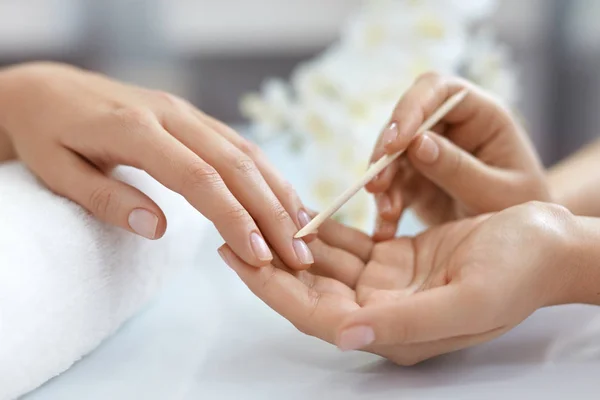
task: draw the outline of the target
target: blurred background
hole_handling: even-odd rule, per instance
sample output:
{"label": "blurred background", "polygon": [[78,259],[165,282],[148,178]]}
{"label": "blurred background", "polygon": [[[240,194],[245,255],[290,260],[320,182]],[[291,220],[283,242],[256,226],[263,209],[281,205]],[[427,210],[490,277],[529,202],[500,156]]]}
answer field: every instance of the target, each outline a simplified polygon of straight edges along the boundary
{"label": "blurred background", "polygon": [[[360,0],[109,0],[0,0],[0,66],[38,59],[58,60],[104,72],[116,78],[170,91],[189,99],[205,111],[231,124],[244,123],[237,109],[240,94],[257,89],[266,76],[287,77],[294,66],[323,49],[336,38],[340,25]],[[501,40],[509,45],[519,73],[521,86],[520,107],[527,127],[545,163],[550,165],[600,134],[600,23],[600,0],[503,0],[490,22]]]}

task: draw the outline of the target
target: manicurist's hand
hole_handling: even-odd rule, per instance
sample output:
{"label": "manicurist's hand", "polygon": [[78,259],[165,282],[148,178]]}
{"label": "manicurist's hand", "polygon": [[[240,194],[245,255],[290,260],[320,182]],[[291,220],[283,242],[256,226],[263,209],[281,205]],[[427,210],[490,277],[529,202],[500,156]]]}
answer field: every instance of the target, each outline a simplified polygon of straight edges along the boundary
{"label": "manicurist's hand", "polygon": [[[465,217],[496,211],[531,200],[551,201],[544,170],[526,134],[513,117],[498,101],[481,89],[461,79],[430,73],[419,78],[400,100],[394,111],[389,124],[382,132],[373,152],[372,161],[376,161],[386,153],[390,154],[406,149],[404,154],[367,186],[367,190],[375,194],[378,207],[378,221],[374,238],[378,240],[385,240],[394,236],[402,211],[410,206],[427,225],[434,225]],[[467,97],[443,118],[433,130],[419,137],[413,137],[420,125],[447,99],[464,88],[470,89]]]}
{"label": "manicurist's hand", "polygon": [[162,211],[152,200],[138,190],[110,177],[111,170],[118,165],[128,165],[144,170],[165,186],[181,194],[201,213],[211,220],[234,252],[250,266],[267,266],[273,257],[267,242],[288,266],[295,269],[307,268],[314,261],[311,252],[302,240],[292,237],[309,220],[297,195],[269,164],[259,149],[222,123],[201,112],[185,101],[174,96],[113,81],[104,76],[59,64],[35,63],[0,70],[0,132],[11,141],[9,154],[14,153],[52,190],[80,204],[100,219],[151,239],[159,238],[164,234],[167,222]]}
{"label": "manicurist's hand", "polygon": [[309,271],[295,272],[276,258],[272,266],[256,270],[236,256],[226,244],[220,248],[220,254],[255,294],[304,333],[323,339],[345,350],[361,350],[381,355],[399,364],[410,365],[431,357],[488,341],[510,330],[540,307],[574,301],[573,293],[597,295],[599,269],[596,260],[592,275],[586,275],[581,267],[585,252],[577,245],[578,239],[589,235],[580,235],[579,221],[563,207],[542,203],[527,203],[497,213],[458,221],[435,227],[414,238],[401,238],[375,244],[369,237],[331,221],[322,226],[314,243],[315,263]]}

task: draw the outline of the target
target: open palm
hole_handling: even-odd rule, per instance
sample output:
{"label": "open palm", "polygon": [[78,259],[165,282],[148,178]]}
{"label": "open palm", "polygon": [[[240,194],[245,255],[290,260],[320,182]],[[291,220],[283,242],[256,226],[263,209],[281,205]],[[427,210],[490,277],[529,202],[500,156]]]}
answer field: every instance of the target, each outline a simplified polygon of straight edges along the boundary
{"label": "open palm", "polygon": [[559,264],[559,260],[548,261],[548,250],[557,248],[564,242],[569,218],[556,218],[560,214],[571,215],[563,208],[539,203],[534,203],[512,208],[499,213],[455,222],[433,228],[413,238],[405,237],[375,244],[370,237],[330,220],[320,230],[318,239],[311,244],[316,263],[309,271],[295,272],[276,259],[271,266],[258,269],[243,263],[225,244],[220,250],[221,255],[255,294],[304,333],[321,338],[344,349],[359,349],[378,354],[400,364],[410,365],[431,357],[487,341],[502,334],[518,324],[538,308],[558,301],[560,288],[559,267],[554,274],[546,270]]}

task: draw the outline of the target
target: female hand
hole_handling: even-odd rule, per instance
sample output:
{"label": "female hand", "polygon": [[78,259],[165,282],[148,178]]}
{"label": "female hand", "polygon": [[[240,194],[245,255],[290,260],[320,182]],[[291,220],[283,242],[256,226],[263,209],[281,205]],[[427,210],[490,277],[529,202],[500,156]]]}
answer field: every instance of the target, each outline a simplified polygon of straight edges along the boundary
{"label": "female hand", "polygon": [[[461,218],[499,210],[531,200],[550,201],[550,195],[543,168],[526,134],[509,113],[500,103],[479,88],[458,78],[429,73],[419,78],[397,104],[388,127],[383,131],[375,147],[372,157],[373,163],[386,153],[391,154],[406,149],[405,153],[365,187],[376,196],[379,217],[375,234],[375,240],[385,240],[394,236],[403,210],[412,206],[419,218],[429,225],[439,224]],[[413,137],[421,124],[448,98],[464,88],[470,89],[467,97],[443,118],[433,130],[417,138]]]}
{"label": "female hand", "polygon": [[273,259],[267,241],[290,268],[303,269],[313,263],[312,255],[305,242],[292,238],[298,229],[308,222],[308,217],[296,193],[269,164],[259,149],[225,125],[196,109],[184,100],[165,93],[131,86],[110,80],[103,76],[59,64],[35,63],[0,71],[0,125],[7,134],[19,158],[52,190],[80,204],[100,219],[151,239],[161,238],[166,229],[166,219],[159,207],[149,198],[138,190],[110,177],[111,170],[118,165],[128,165],[144,170],[165,186],[181,194],[200,212],[213,222],[223,237],[239,257],[252,266],[265,266]]}
{"label": "female hand", "polygon": [[312,270],[295,273],[275,259],[274,265],[258,270],[241,261],[225,244],[220,250],[221,255],[254,293],[303,332],[335,344],[343,350],[357,349],[378,354],[402,365],[410,365],[431,357],[488,341],[510,330],[540,307],[567,302],[566,288],[573,286],[573,274],[566,267],[573,256],[569,251],[575,217],[562,207],[541,203],[528,203],[494,214],[455,222],[433,228],[414,238],[402,238],[375,244],[368,237],[330,221],[323,226],[315,243],[315,264]]}

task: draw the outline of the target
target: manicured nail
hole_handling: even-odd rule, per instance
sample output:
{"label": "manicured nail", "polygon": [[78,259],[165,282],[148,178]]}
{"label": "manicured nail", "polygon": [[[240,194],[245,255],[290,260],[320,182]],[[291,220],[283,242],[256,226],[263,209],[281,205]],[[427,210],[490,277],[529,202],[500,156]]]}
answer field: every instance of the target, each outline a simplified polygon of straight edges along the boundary
{"label": "manicured nail", "polygon": [[250,235],[251,246],[254,253],[259,260],[264,261],[271,261],[273,258],[272,254],[267,244],[261,235],[256,232],[252,232]]}
{"label": "manicured nail", "polygon": [[382,137],[384,146],[389,144],[395,141],[398,136],[398,127],[396,123],[397,122],[392,122],[384,129]]}
{"label": "manicured nail", "polygon": [[312,254],[310,250],[304,241],[300,239],[293,239],[293,247],[296,254],[300,262],[304,265],[309,265],[314,263],[314,259]]}
{"label": "manicured nail", "polygon": [[309,215],[305,210],[301,209],[298,213],[298,219],[300,224],[300,228],[302,228],[308,224],[311,220],[310,216]]}
{"label": "manicured nail", "polygon": [[135,209],[129,214],[128,218],[128,222],[131,229],[139,235],[149,239],[155,239],[158,222],[158,217],[154,214],[144,209]]}
{"label": "manicured nail", "polygon": [[390,214],[392,209],[391,201],[388,195],[383,193],[378,195],[377,202],[377,206],[379,213],[379,214],[384,215]]}
{"label": "manicured nail", "polygon": [[362,349],[367,346],[373,343],[375,339],[375,335],[374,331],[371,327],[367,326],[355,326],[345,330],[341,332],[338,342],[338,348],[343,351],[357,350]]}
{"label": "manicured nail", "polygon": [[419,146],[416,151],[416,156],[420,161],[428,164],[432,164],[438,159],[439,155],[439,148],[436,142],[427,135],[423,135],[420,142]]}

